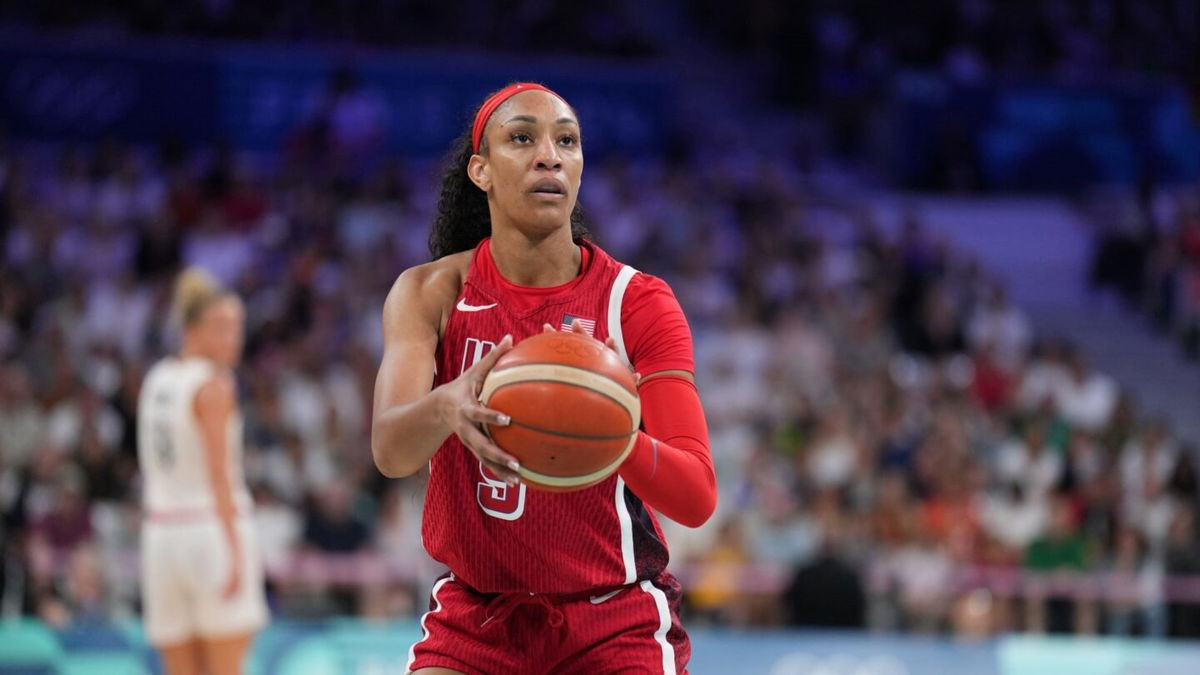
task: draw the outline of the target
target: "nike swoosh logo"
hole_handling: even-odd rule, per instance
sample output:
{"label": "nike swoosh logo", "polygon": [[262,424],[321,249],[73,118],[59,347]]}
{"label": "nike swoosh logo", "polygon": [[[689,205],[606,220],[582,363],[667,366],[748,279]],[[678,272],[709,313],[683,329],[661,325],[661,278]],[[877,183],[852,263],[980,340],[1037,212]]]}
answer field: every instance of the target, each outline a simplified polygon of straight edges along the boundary
{"label": "nike swoosh logo", "polygon": [[465,299],[460,299],[456,306],[457,310],[465,312],[473,312],[485,310],[495,307],[499,303],[494,303],[486,305],[470,305],[466,303]]}
{"label": "nike swoosh logo", "polygon": [[618,589],[611,592],[598,596],[593,596],[588,599],[593,605],[599,605],[613,597],[625,589]]}

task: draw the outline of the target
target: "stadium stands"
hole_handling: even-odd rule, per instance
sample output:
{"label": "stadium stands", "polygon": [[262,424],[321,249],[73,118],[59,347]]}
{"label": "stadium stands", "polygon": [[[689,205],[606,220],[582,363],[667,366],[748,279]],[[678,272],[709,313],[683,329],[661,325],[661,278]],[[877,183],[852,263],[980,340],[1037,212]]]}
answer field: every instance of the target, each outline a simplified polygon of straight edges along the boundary
{"label": "stadium stands", "polygon": [[[691,322],[721,493],[718,516],[698,532],[669,526],[674,568],[687,585],[688,625],[773,627],[817,624],[981,638],[1011,632],[1200,637],[1197,439],[1182,436],[1109,374],[1112,366],[1039,329],[1002,280],[1048,263],[1031,255],[1019,271],[992,269],[925,223],[916,208],[886,226],[867,205],[874,198],[906,200],[878,183],[936,190],[1045,189],[1127,178],[1145,166],[1194,180],[1199,143],[1184,94],[1196,81],[1196,3],[1055,2],[1027,5],[980,1],[927,3],[910,17],[870,10],[876,2],[829,11],[804,3],[697,3],[704,15],[664,2],[611,4],[692,18],[680,26],[723,47],[705,61],[769,66],[774,76],[749,81],[791,108],[750,115],[704,90],[689,93],[712,118],[685,133],[636,116],[658,103],[629,108],[642,124],[611,124],[604,159],[589,160],[582,198],[596,240],[615,256],[671,282]],[[139,489],[133,421],[140,378],[175,339],[163,321],[173,274],[184,264],[202,264],[246,299],[249,337],[240,383],[246,418],[246,473],[253,485],[273,612],[285,621],[353,616],[345,631],[294,624],[264,636],[259,652],[313,667],[367,631],[356,620],[412,619],[440,570],[419,549],[422,480],[388,481],[372,465],[367,436],[384,295],[399,271],[423,260],[437,187],[429,158],[383,145],[382,116],[403,108],[357,89],[351,71],[337,70],[323,90],[325,60],[275,71],[207,47],[242,40],[513,51],[528,40],[592,57],[676,58],[689,38],[651,39],[636,13],[596,22],[591,4],[521,17],[509,35],[487,30],[488,14],[461,23],[441,3],[422,3],[419,19],[386,14],[392,3],[356,3],[363,11],[326,15],[313,3],[56,3],[0,10],[6,54],[40,65],[39,30],[87,44],[201,38],[205,58],[187,59],[176,44],[162,71],[148,65],[164,42],[78,54],[53,42],[65,78],[110,62],[146,68],[145,82],[104,66],[107,99],[136,110],[102,138],[86,126],[54,128],[81,108],[0,59],[12,87],[0,106],[19,107],[31,138],[0,136],[0,610],[13,619],[0,624],[0,672],[67,672],[100,658],[115,672],[145,667],[136,581]],[[1191,184],[1100,213],[1119,221],[1097,260],[1095,281],[1113,285],[1192,349],[1197,329],[1196,190]],[[158,145],[138,135],[162,115],[132,95],[130,81],[178,93],[200,83],[229,85],[209,100],[214,114]],[[411,84],[395,69],[403,53],[364,73],[374,89]],[[612,130],[623,125],[658,142],[648,157],[629,154]],[[566,42],[552,30],[561,20],[590,26]],[[1004,212],[991,207],[993,241],[1005,237]],[[199,142],[218,128],[243,144]],[[667,90],[653,77],[622,93]],[[1062,133],[1093,154],[1059,151]],[[1029,238],[1022,250],[1062,244]],[[431,94],[435,112],[454,101]],[[679,79],[698,79],[692,60]]]}

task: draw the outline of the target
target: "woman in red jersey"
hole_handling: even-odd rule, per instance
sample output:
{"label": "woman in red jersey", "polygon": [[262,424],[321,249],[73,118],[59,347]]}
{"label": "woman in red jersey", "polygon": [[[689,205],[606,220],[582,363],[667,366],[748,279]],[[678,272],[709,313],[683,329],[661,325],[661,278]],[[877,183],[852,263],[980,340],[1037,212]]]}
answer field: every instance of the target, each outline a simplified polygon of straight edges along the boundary
{"label": "woman in red jersey", "polygon": [[[668,554],[654,511],[693,528],[706,521],[716,506],[716,485],[704,418],[695,384],[690,330],[675,297],[663,281],[619,263],[586,239],[576,204],[584,161],[576,112],[557,94],[537,84],[518,82],[486,99],[444,176],[431,243],[434,261],[405,270],[395,283],[383,307],[385,349],[375,391],[372,451],[379,470],[389,477],[407,476],[431,466],[421,533],[427,551],[451,570],[433,586],[429,612],[421,619],[422,637],[411,649],[408,670],[425,675],[452,673],[685,673],[691,647],[677,617],[680,586],[666,570]],[[478,392],[489,370],[514,343],[541,331],[562,328],[585,332],[606,343],[639,373],[644,423],[631,454],[616,474],[596,486],[564,494],[529,489],[518,480],[517,461],[488,440],[481,423],[508,424],[508,418],[479,404]]]}

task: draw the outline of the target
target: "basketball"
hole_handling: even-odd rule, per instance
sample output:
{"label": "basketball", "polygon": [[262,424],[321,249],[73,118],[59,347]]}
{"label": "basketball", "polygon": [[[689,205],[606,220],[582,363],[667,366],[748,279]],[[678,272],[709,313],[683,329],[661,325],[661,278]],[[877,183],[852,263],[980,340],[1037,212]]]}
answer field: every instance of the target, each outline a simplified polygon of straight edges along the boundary
{"label": "basketball", "polygon": [[621,465],[633,447],[640,420],[640,406],[634,376],[613,351],[589,336],[568,332],[546,332],[524,340],[499,360],[484,382],[480,398],[484,405],[510,416],[511,422],[508,426],[488,425],[486,430],[497,445],[520,461],[520,476],[529,485],[551,491],[571,491],[591,486],[607,478]]}

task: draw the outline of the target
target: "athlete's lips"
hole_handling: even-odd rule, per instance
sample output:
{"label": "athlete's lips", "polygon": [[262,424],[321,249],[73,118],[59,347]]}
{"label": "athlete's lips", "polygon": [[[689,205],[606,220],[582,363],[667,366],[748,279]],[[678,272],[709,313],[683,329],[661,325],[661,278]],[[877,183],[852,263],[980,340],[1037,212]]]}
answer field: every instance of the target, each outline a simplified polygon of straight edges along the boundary
{"label": "athlete's lips", "polygon": [[557,195],[561,195],[565,196],[566,192],[565,185],[559,180],[552,178],[543,178],[534,183],[529,192],[537,194]]}

